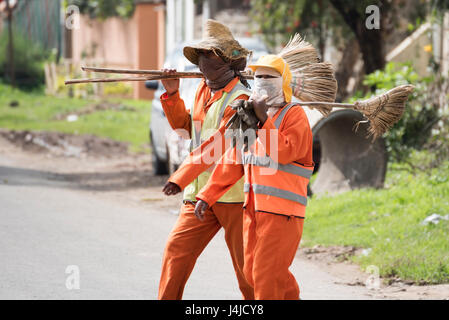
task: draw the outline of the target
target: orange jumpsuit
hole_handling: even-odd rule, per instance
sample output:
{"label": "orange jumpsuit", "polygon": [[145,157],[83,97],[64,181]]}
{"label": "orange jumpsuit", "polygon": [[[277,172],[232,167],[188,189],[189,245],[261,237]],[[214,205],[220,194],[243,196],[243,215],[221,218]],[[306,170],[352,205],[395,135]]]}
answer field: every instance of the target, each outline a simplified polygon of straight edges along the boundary
{"label": "orange jumpsuit", "polygon": [[[299,299],[300,289],[294,277],[288,269],[292,263],[301,239],[304,219],[300,217],[277,214],[255,210],[254,199],[255,195],[252,189],[246,195],[244,207],[244,272],[247,279],[254,288],[255,299],[268,300]],[[278,132],[277,141],[277,162],[281,164],[296,162],[313,167],[312,148],[313,140],[307,117],[303,109],[296,107],[288,111]],[[235,183],[245,174],[251,174],[251,164],[247,170],[238,160],[239,152],[234,148],[227,151],[222,160],[216,167],[206,186],[197,195],[197,199],[202,200],[212,205]],[[282,111],[278,111],[273,119],[269,118],[261,129],[276,130],[274,122]],[[264,149],[270,151],[270,139],[266,139]]]}
{"label": "orange jumpsuit", "polygon": [[[225,240],[229,249],[239,285],[244,299],[249,300],[254,299],[253,289],[246,280],[243,274],[243,248],[242,225],[243,218],[242,209],[242,203],[217,203],[209,209],[204,222],[199,221],[194,214],[195,203],[189,202],[184,202],[181,208],[179,217],[168,239],[163,258],[158,298],[166,300],[182,299],[183,290],[198,257],[217,232],[223,227],[225,232]],[[169,122],[173,129],[183,129],[191,135],[191,116],[178,93],[169,96],[165,93],[161,98],[163,108]],[[202,123],[208,110],[213,103],[221,98],[223,91],[230,92],[238,82],[239,78],[234,78],[226,87],[213,94],[203,80],[198,89],[195,100],[195,105],[203,108],[196,107],[193,120]],[[194,160],[198,156],[198,152],[192,152],[178,171],[168,181],[175,183],[183,189],[197,177],[190,172],[200,170],[198,174],[211,166]],[[220,127],[220,131],[224,133],[224,126],[236,111],[226,107]],[[224,136],[212,142],[225,144]],[[208,139],[207,143],[200,146],[201,150],[212,143]],[[241,95],[238,99],[248,100],[247,95]],[[222,154],[215,155],[217,161],[221,158]],[[224,146],[221,150],[225,150]]]}

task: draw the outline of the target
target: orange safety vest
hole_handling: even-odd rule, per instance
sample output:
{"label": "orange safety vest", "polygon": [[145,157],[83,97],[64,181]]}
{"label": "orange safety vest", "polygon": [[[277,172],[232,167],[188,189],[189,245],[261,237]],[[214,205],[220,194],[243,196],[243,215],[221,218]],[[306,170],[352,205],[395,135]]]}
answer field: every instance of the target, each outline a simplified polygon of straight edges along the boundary
{"label": "orange safety vest", "polygon": [[[305,218],[305,210],[307,203],[307,187],[314,170],[314,166],[307,167],[301,164],[294,162],[287,164],[282,164],[275,162],[272,158],[268,156],[261,142],[257,139],[254,145],[246,152],[242,156],[242,162],[245,168],[245,178],[244,191],[246,194],[244,207],[248,204],[248,193],[252,192],[254,195],[255,211]],[[275,126],[278,131],[281,127],[282,121],[289,110],[296,105],[292,103],[284,107],[275,122]]]}

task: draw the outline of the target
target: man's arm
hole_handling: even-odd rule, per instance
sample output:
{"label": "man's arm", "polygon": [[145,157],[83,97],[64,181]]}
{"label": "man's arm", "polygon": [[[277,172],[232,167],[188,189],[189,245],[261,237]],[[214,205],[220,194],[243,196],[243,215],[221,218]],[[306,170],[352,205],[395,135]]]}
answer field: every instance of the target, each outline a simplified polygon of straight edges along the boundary
{"label": "man's arm", "polygon": [[179,91],[177,91],[171,95],[166,92],[160,97],[161,103],[165,114],[169,123],[174,130],[184,129],[190,138],[191,128],[191,117],[190,113],[186,110],[185,106],[184,101],[180,98]]}
{"label": "man's arm", "polygon": [[197,200],[201,200],[205,202],[210,206],[214,205],[233,185],[239,181],[244,174],[244,167],[242,163],[237,160],[238,154],[235,148],[229,148],[215,168],[207,183],[199,192],[196,197]]}
{"label": "man's arm", "polygon": [[[179,192],[182,190],[203,172],[214,166],[216,162],[218,162],[225,152],[229,144],[225,138],[226,124],[235,113],[236,111],[231,108],[232,107],[227,106],[224,113],[219,129],[207,140],[200,145],[199,147],[192,151],[175,173],[168,179],[168,182],[179,186],[180,190],[176,190]],[[245,95],[241,95],[235,100],[247,100],[249,96]],[[167,194],[164,187],[164,194],[169,195],[176,194],[176,192]],[[208,161],[204,161],[206,154]]]}
{"label": "man's arm", "polygon": [[[166,79],[161,81],[166,91],[160,98],[163,109],[169,123],[174,130],[179,130],[181,129],[187,131],[182,133],[182,136],[187,139],[190,138],[191,128],[191,118],[190,113],[186,110],[184,102],[180,97],[179,93],[180,79]],[[176,73],[176,69],[162,69],[163,75],[170,75]]]}
{"label": "man's arm", "polygon": [[[267,119],[261,129],[265,131],[265,135],[262,139],[259,135],[259,140],[264,146],[266,152],[271,158],[276,159],[279,164],[286,164],[303,159],[304,165],[312,165],[313,163],[312,155],[313,137],[307,117],[303,109],[298,107],[294,107],[287,113],[281,130],[277,131],[272,118]],[[272,145],[270,137],[270,132],[277,132],[277,139],[274,140],[277,145]]]}

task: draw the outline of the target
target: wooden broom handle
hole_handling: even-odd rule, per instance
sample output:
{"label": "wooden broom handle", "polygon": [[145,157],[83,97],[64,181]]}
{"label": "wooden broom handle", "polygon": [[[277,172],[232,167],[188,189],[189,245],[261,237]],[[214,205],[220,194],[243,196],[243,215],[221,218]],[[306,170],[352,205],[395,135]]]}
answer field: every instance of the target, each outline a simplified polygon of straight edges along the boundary
{"label": "wooden broom handle", "polygon": [[[173,75],[164,75],[161,73],[158,75],[152,75],[140,77],[132,77],[110,78],[98,78],[78,79],[66,80],[65,85],[77,84],[84,83],[100,83],[105,82],[109,83],[116,82],[134,82],[138,81],[161,80],[169,79],[192,78],[203,78],[202,73],[195,73],[177,73]],[[255,77],[248,75],[244,75],[245,79],[252,79]]]}
{"label": "wooden broom handle", "polygon": [[[90,67],[81,67],[83,71],[90,72],[104,73],[123,74],[149,75],[158,76],[164,76],[163,72],[159,70],[143,70],[121,69],[102,68]],[[200,72],[177,72],[173,74],[181,78],[202,78],[205,76]],[[245,72],[242,72],[242,75],[246,76],[249,75]]]}
{"label": "wooden broom handle", "polygon": [[302,106],[331,106],[335,107],[348,108],[352,109],[356,106],[354,104],[344,103],[340,103],[322,102],[303,102],[301,101],[297,103]]}
{"label": "wooden broom handle", "polygon": [[[157,70],[143,70],[121,69],[99,68],[93,67],[82,67],[82,71],[93,72],[102,73],[125,74],[148,75],[158,76],[162,76],[165,74],[161,71]],[[195,77],[202,78],[203,74],[200,72],[176,72],[175,74],[180,77]]]}

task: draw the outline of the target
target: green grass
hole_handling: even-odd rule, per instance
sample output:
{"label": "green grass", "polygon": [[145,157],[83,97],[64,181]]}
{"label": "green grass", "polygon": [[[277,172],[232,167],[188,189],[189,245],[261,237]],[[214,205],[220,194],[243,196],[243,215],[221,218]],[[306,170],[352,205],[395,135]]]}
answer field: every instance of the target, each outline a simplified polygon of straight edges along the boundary
{"label": "green grass", "polygon": [[[82,99],[47,96],[39,91],[25,92],[0,84],[0,128],[19,130],[48,131],[54,131],[75,134],[90,134],[119,141],[130,142],[130,151],[142,151],[144,145],[148,145],[148,127],[150,119],[150,102],[146,101],[111,99],[107,101],[121,104],[133,108],[137,111],[124,110],[116,111],[100,111],[81,116],[76,122],[68,122],[64,119],[59,121],[54,118],[59,114],[66,114],[93,105],[100,101]],[[10,107],[10,101],[19,101],[19,107],[15,108]]]}
{"label": "green grass", "polygon": [[305,246],[322,245],[349,245],[364,248],[372,248],[371,252],[366,256],[361,255],[352,257],[354,262],[361,264],[362,268],[372,265],[378,266],[382,277],[396,277],[421,283],[449,283],[449,221],[442,221],[438,224],[425,226],[420,223],[428,216],[435,213],[443,216],[449,214],[449,161],[442,166],[433,170],[431,174],[419,173],[415,175],[402,170],[400,165],[391,165],[386,181],[386,188],[381,190],[366,189],[348,192],[332,197],[313,198],[308,208],[303,238]]}

